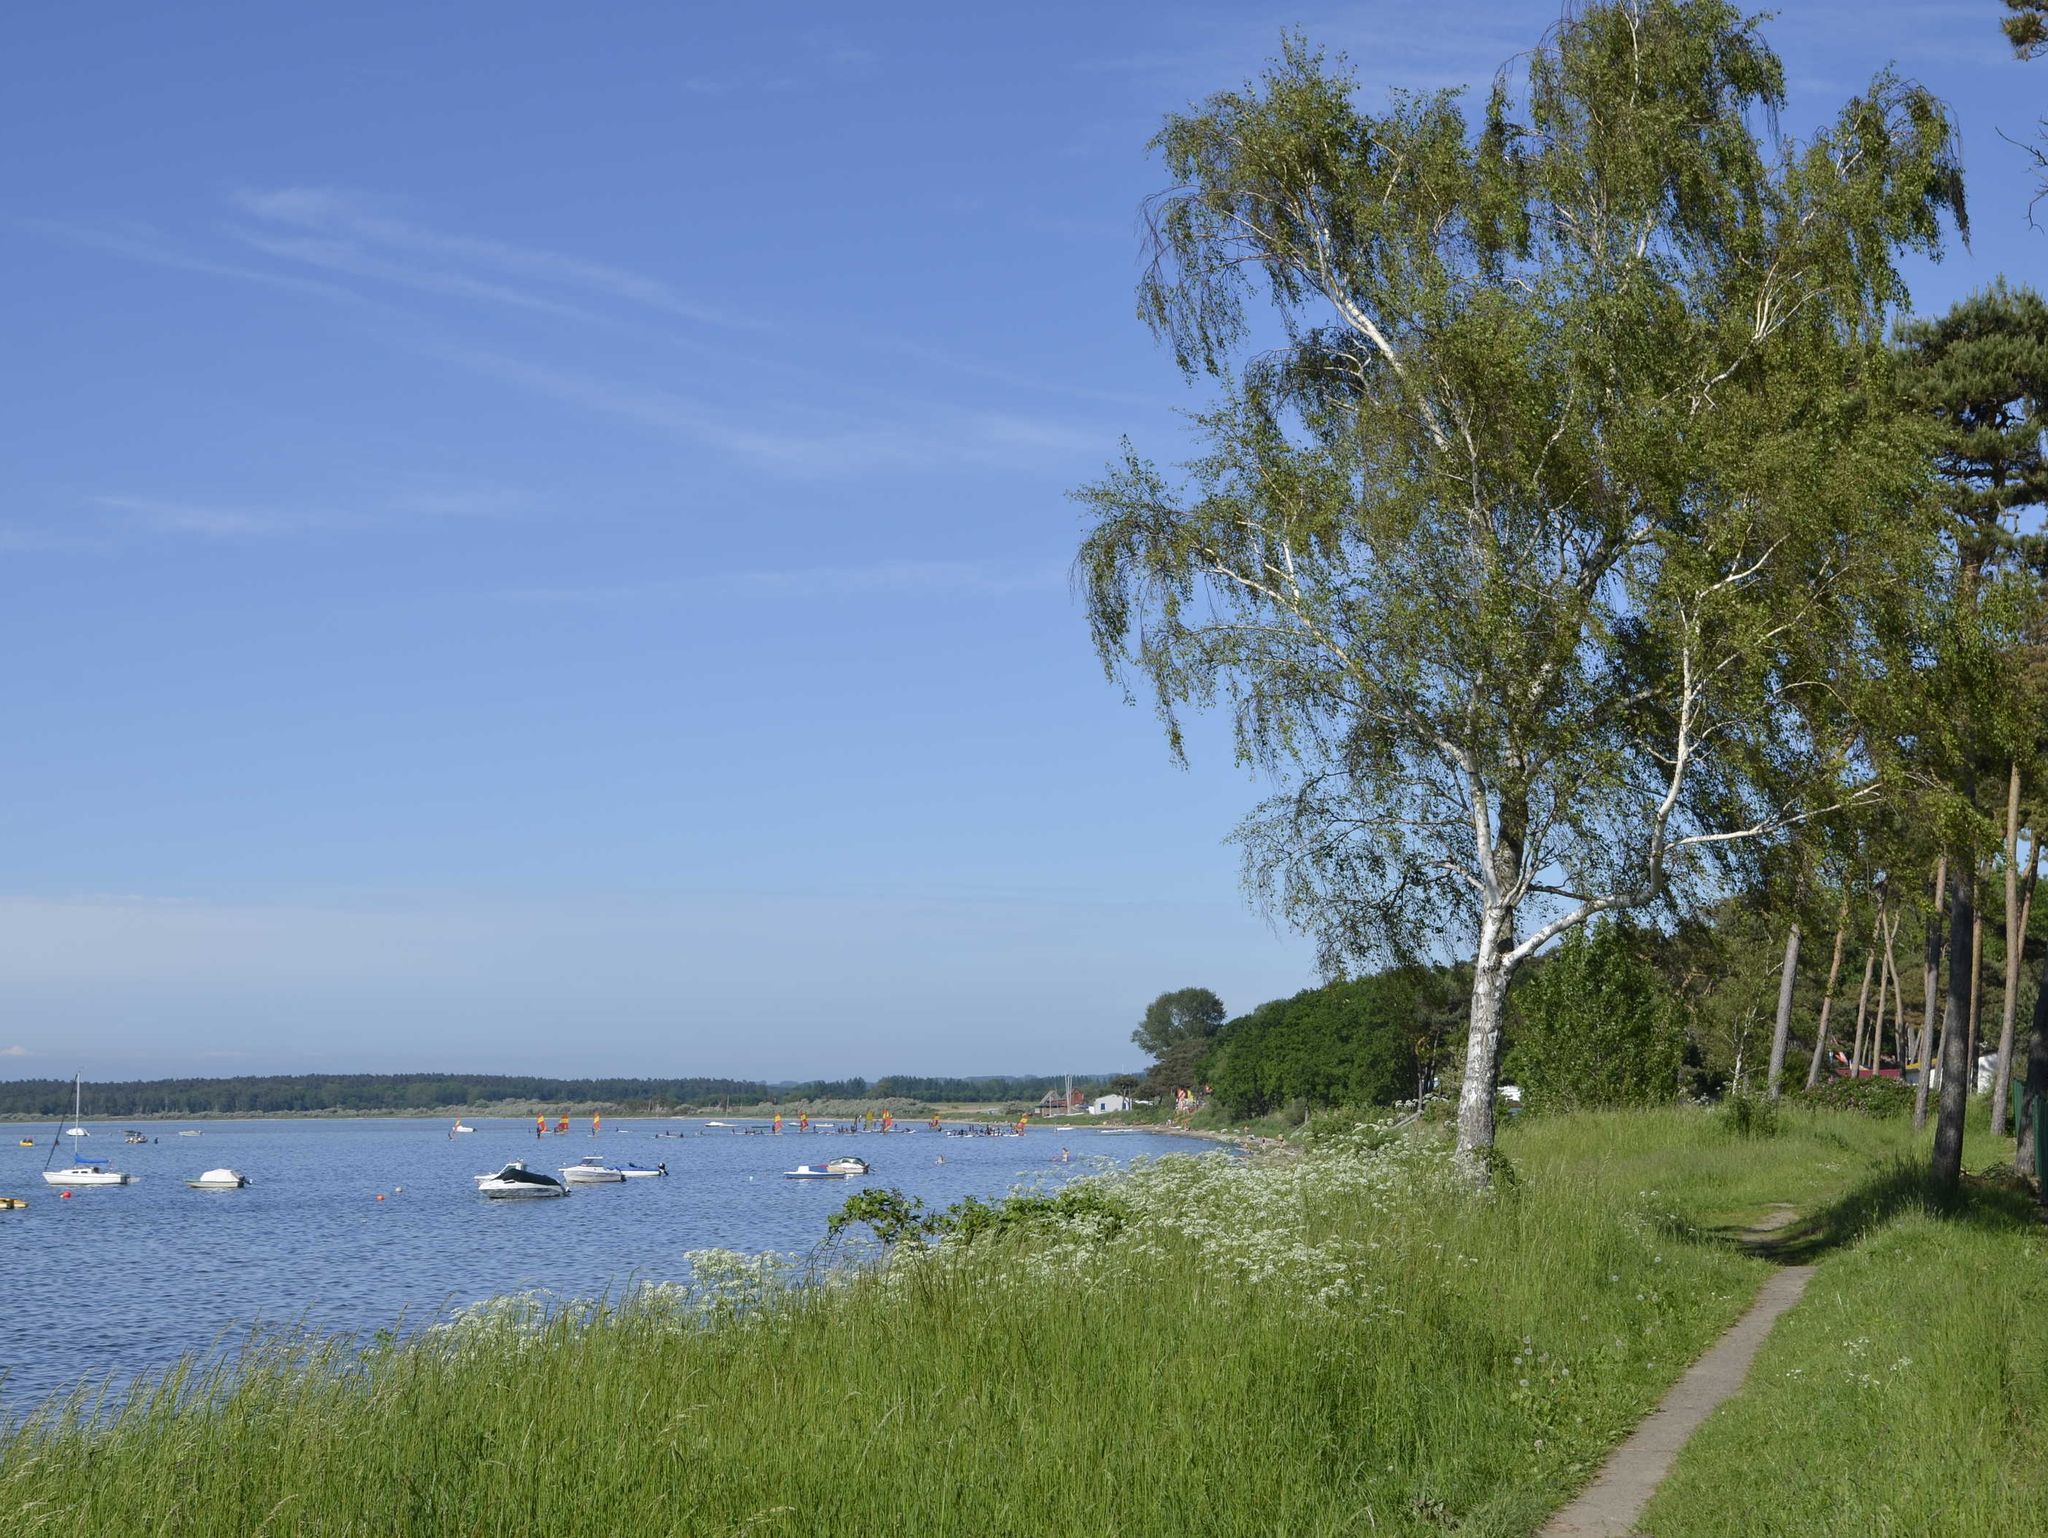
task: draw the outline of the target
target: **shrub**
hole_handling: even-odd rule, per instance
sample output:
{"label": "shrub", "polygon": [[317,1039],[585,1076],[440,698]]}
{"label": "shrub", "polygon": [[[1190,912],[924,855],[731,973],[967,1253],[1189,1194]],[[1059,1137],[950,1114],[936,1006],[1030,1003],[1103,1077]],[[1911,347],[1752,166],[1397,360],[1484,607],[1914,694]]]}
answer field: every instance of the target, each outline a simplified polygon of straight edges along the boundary
{"label": "shrub", "polygon": [[1855,1112],[1879,1119],[1891,1119],[1909,1114],[1914,1100],[1914,1089],[1897,1079],[1880,1077],[1831,1078],[1800,1094],[1800,1103],[1815,1107]]}
{"label": "shrub", "polygon": [[1600,1109],[1673,1103],[1676,1099],[1686,1046],[1677,1010],[1643,951],[1638,931],[1624,922],[1611,920],[1572,931],[1528,980],[1522,995],[1505,1075],[1522,1088],[1527,1104],[1538,1110]]}
{"label": "shrub", "polygon": [[1778,1105],[1766,1098],[1745,1089],[1729,1094],[1721,1105],[1717,1114],[1721,1125],[1734,1136],[1747,1139],[1776,1137],[1779,1130]]}

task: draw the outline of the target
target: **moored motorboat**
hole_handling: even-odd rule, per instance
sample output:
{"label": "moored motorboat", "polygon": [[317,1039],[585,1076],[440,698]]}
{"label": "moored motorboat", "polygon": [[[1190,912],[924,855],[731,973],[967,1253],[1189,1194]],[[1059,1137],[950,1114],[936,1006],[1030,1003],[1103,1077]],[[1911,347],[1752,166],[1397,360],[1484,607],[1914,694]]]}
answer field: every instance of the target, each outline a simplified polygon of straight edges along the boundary
{"label": "moored motorboat", "polygon": [[665,1161],[652,1168],[625,1161],[615,1166],[622,1177],[628,1179],[666,1177],[669,1173]]}
{"label": "moored motorboat", "polygon": [[561,1168],[560,1172],[565,1182],[579,1184],[620,1182],[626,1178],[624,1171],[610,1163],[600,1154],[585,1157],[572,1166]]}
{"label": "moored motorboat", "polygon": [[19,1198],[9,1197],[0,1197],[0,1210],[18,1210],[25,1209],[27,1205],[26,1201]]}
{"label": "moored motorboat", "polygon": [[124,1142],[131,1145],[147,1144],[150,1140],[147,1134],[132,1129],[124,1134]]}
{"label": "moored motorboat", "polygon": [[826,1180],[850,1178],[851,1172],[835,1170],[826,1165],[801,1164],[795,1168],[784,1172],[784,1178],[795,1180]]}
{"label": "moored motorboat", "polygon": [[185,1182],[190,1188],[204,1190],[219,1190],[240,1189],[251,1184],[249,1178],[230,1168],[216,1168],[205,1172],[200,1176]]}
{"label": "moored motorboat", "polygon": [[452,1133],[459,1134],[474,1133],[475,1127],[466,1124],[459,1119],[452,1129]]}
{"label": "moored motorboat", "polygon": [[848,1155],[831,1159],[824,1167],[831,1173],[843,1176],[865,1176],[871,1172],[871,1167],[864,1159]]}
{"label": "moored motorboat", "polygon": [[542,1172],[529,1170],[523,1162],[513,1161],[494,1174],[475,1176],[479,1193],[492,1198],[538,1198],[563,1197],[569,1194],[565,1184]]}

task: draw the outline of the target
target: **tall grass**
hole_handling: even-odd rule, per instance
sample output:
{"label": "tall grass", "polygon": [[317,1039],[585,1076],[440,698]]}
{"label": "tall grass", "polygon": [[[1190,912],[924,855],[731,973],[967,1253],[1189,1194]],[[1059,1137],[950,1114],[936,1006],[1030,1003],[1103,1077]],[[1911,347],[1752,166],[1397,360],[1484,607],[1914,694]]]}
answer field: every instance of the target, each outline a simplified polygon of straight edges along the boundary
{"label": "tall grass", "polygon": [[1100,1181],[1004,1230],[791,1288],[765,1262],[701,1255],[695,1284],[552,1313],[518,1299],[464,1316],[410,1344],[279,1343],[206,1374],[192,1366],[118,1408],[54,1407],[0,1446],[0,1515],[9,1534],[673,1534],[846,1532],[1215,1534],[1526,1533],[1577,1484],[1686,1363],[1747,1304],[1764,1264],[1710,1238],[1730,1207],[1827,1195],[1907,1136],[1859,1117],[1793,1115],[1775,1139],[1735,1140],[1701,1112],[1566,1118],[1514,1128],[1506,1146],[1519,1177],[1489,1198],[1459,1188],[1440,1145],[1408,1138],[1372,1151],[1363,1139],[1281,1162],[1173,1156]]}
{"label": "tall grass", "polygon": [[1801,1304],[1781,1322],[1757,1360],[1745,1391],[1711,1419],[1688,1447],[1640,1526],[1656,1538],[1706,1538],[1729,1533],[1806,1538],[1883,1533],[1938,1535],[2032,1534],[2048,1530],[2048,1349],[2041,1340],[2048,1309],[2048,1238],[2029,1199],[1981,1188],[1952,1210],[1937,1210],[1924,1200],[1918,1167],[1884,1173],[1842,1205],[1865,1226],[1862,1241],[1825,1257]]}

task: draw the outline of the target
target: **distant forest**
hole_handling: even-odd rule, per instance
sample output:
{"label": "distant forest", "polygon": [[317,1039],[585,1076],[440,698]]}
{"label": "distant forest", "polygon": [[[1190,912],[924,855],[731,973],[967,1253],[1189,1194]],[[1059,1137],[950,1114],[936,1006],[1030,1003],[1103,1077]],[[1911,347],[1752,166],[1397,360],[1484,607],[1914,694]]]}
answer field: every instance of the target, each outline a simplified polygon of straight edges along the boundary
{"label": "distant forest", "polygon": [[[1034,1101],[1065,1079],[1056,1075],[959,1078],[892,1075],[871,1082],[861,1078],[781,1084],[713,1078],[617,1078],[571,1079],[500,1075],[391,1074],[312,1075],[92,1082],[86,1088],[84,1113],[99,1118],[337,1112],[416,1113],[507,1104],[641,1113],[762,1104],[794,1104],[820,1100],[915,1100],[929,1102]],[[16,1120],[70,1117],[74,1085],[57,1079],[0,1080],[0,1117]],[[1076,1084],[1097,1082],[1076,1075]]]}

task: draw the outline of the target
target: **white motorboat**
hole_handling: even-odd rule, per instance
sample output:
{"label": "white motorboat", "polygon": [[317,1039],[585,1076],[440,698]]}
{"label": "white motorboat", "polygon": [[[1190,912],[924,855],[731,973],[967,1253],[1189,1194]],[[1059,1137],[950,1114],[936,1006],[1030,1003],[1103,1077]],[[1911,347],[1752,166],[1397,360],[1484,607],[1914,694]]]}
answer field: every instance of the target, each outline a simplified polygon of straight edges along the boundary
{"label": "white motorboat", "polygon": [[73,1138],[73,1157],[69,1168],[45,1168],[41,1173],[46,1183],[62,1187],[117,1186],[131,1183],[134,1177],[112,1168],[109,1160],[84,1157],[77,1152],[77,1139],[90,1135],[82,1126],[82,1075],[75,1077],[74,1092],[74,1125],[64,1134]]}
{"label": "white motorboat", "polygon": [[466,1124],[459,1119],[452,1129],[452,1133],[459,1134],[472,1133],[476,1130],[474,1127]]}
{"label": "white motorboat", "polygon": [[849,1155],[831,1159],[824,1167],[831,1173],[843,1176],[864,1176],[870,1173],[870,1166],[864,1159]]}
{"label": "white motorboat", "polygon": [[243,1188],[251,1183],[249,1178],[230,1168],[216,1168],[205,1172],[199,1177],[186,1181],[189,1188],[202,1190],[226,1190]]}
{"label": "white motorboat", "polygon": [[830,1180],[851,1178],[851,1171],[836,1170],[827,1165],[801,1164],[795,1168],[784,1172],[784,1178],[795,1180]]}
{"label": "white motorboat", "polygon": [[570,1193],[562,1182],[542,1172],[529,1170],[523,1162],[513,1161],[494,1174],[474,1176],[479,1193],[491,1198],[542,1198],[565,1197]]}
{"label": "white motorboat", "polygon": [[185,1129],[177,1132],[176,1136],[187,1137],[197,1137],[203,1135],[199,1129]]}
{"label": "white motorboat", "polygon": [[563,1167],[560,1172],[565,1182],[575,1184],[604,1183],[618,1183],[627,1177],[622,1169],[613,1165],[601,1155],[591,1155],[585,1157],[572,1166]]}
{"label": "white motorboat", "polygon": [[625,1179],[666,1177],[669,1173],[665,1162],[651,1168],[628,1162],[615,1166]]}

